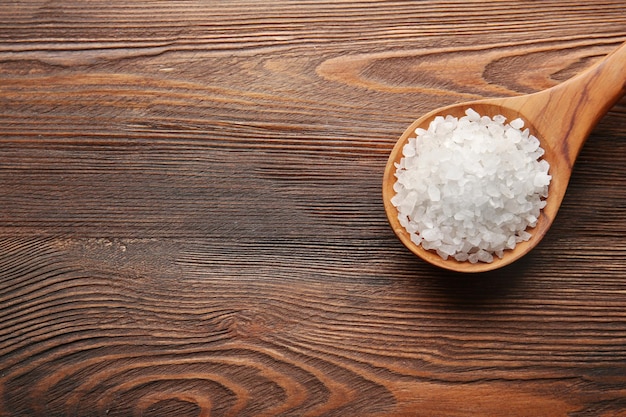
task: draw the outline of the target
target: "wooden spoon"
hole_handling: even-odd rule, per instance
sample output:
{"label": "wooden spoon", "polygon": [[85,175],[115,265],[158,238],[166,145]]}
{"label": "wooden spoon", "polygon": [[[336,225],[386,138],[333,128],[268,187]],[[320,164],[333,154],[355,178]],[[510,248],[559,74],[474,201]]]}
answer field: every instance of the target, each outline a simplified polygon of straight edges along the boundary
{"label": "wooden spoon", "polygon": [[[391,226],[398,237],[408,249],[431,264],[447,269],[462,272],[481,272],[496,269],[512,263],[527,253],[540,242],[553,222],[565,194],[574,163],[586,139],[596,124],[604,115],[626,92],[626,43],[582,73],[552,88],[532,94],[505,98],[486,99],[443,107],[424,115],[409,126],[393,148],[385,169],[383,181],[383,198],[385,210]],[[527,230],[533,235],[529,241],[520,243],[512,250],[506,250],[502,258],[495,257],[492,263],[481,263],[459,262],[451,257],[444,261],[436,252],[426,250],[411,241],[408,233],[399,223],[397,210],[390,202],[395,193],[392,186],[395,182],[396,163],[402,158],[402,149],[410,137],[415,137],[415,129],[419,127],[427,129],[430,122],[438,115],[462,117],[470,107],[482,115],[494,116],[501,114],[509,121],[521,117],[532,134],[538,138],[545,151],[544,159],[551,165],[549,173],[552,178],[546,203],[535,228]]]}

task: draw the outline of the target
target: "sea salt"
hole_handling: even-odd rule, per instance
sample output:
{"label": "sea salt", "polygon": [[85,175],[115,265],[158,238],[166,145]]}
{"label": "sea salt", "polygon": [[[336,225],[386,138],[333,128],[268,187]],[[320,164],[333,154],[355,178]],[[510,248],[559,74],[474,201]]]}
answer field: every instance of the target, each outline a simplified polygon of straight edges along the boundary
{"label": "sea salt", "polygon": [[427,250],[434,250],[444,259],[451,257],[462,262],[493,262],[494,256],[502,258],[505,250],[512,250],[519,242],[530,240],[531,234],[526,230],[534,227],[545,203],[551,179],[548,162],[541,158],[544,153],[537,138],[530,134],[522,119],[515,119],[506,124],[506,117],[499,115],[493,117],[483,116],[469,108],[463,118],[437,116],[427,129],[416,128],[416,136],[409,139],[403,150],[403,156],[396,166],[395,194],[391,201],[397,209],[400,223],[409,233],[411,241]]}

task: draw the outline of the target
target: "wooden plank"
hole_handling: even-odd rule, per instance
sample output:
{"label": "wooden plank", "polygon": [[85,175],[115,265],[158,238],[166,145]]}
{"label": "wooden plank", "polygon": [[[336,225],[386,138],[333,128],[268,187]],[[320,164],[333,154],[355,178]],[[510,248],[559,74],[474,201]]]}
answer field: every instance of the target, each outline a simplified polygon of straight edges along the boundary
{"label": "wooden plank", "polygon": [[626,17],[621,0],[597,2],[315,1],[79,1],[49,2],[24,0],[0,7],[0,416],[210,416],[409,416],[543,416],[622,415],[626,409],[626,211],[624,155],[626,151],[626,100],[621,100],[597,126],[579,158],[562,208],[548,236],[531,254],[505,269],[467,277],[435,269],[409,254],[389,229],[381,201],[382,172],[393,143],[411,121],[430,109],[472,98],[516,95],[542,89],[566,80],[626,40]]}

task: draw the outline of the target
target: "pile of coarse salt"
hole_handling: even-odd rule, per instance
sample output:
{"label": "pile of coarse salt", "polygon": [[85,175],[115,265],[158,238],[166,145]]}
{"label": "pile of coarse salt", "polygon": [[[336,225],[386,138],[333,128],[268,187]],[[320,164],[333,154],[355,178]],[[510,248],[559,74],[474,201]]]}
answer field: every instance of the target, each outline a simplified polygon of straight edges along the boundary
{"label": "pile of coarse salt", "polygon": [[528,240],[532,235],[525,230],[535,226],[541,210],[545,205],[550,179],[548,161],[540,159],[544,153],[537,138],[531,135],[521,119],[516,119],[507,124],[504,116],[484,117],[469,108],[463,118],[437,116],[430,124],[428,130],[416,128],[416,138],[410,138],[403,149],[403,156],[396,166],[395,195],[390,202],[397,208],[400,223],[410,235],[411,241],[427,250],[434,250],[444,259],[451,257],[459,261],[479,262],[492,262],[495,256],[502,257],[505,250],[514,248],[519,242]]}

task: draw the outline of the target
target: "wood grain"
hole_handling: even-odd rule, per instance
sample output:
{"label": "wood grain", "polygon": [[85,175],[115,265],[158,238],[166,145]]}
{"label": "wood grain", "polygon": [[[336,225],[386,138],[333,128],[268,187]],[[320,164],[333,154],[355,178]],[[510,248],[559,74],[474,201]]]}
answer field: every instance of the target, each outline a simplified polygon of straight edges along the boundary
{"label": "wood grain", "polygon": [[0,7],[0,416],[620,416],[626,414],[626,196],[625,192],[626,102],[622,99],[596,127],[578,159],[563,205],[547,237],[527,257],[500,271],[467,277],[432,268],[407,252],[388,226],[381,199],[382,173],[391,147],[409,123],[430,109],[472,98],[508,96],[537,91],[569,79],[626,40],[624,1],[579,2],[333,1],[63,1],[23,0]]}

